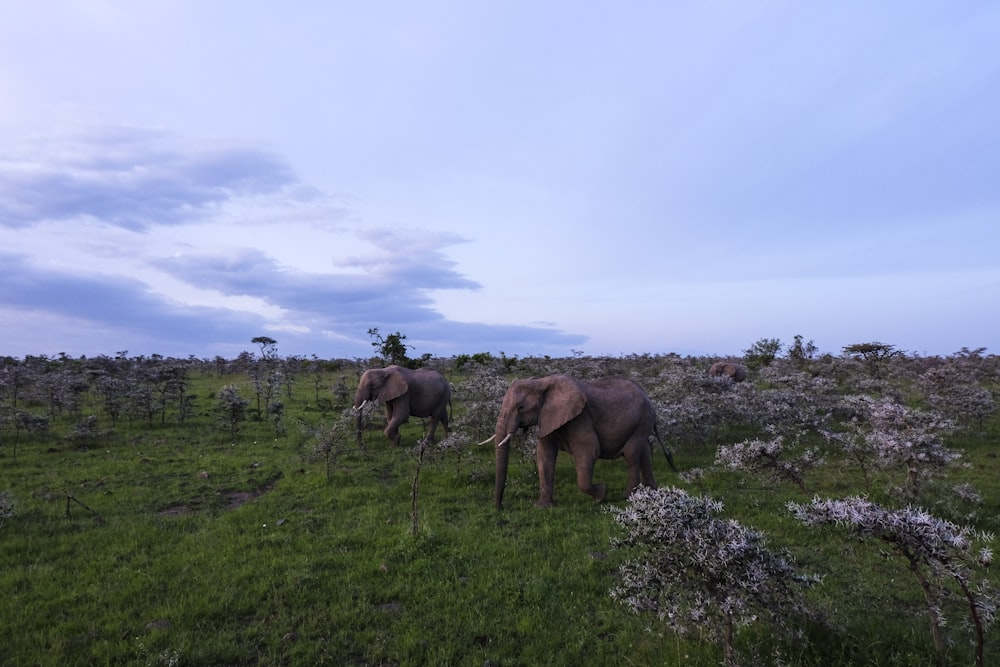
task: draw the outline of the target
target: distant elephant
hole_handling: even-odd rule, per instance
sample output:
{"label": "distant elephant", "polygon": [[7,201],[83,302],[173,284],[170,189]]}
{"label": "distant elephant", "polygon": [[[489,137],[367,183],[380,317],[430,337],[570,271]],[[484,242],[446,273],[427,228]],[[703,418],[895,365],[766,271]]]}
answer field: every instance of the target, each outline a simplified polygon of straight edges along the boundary
{"label": "distant elephant", "polygon": [[[609,377],[586,381],[558,374],[540,378],[515,380],[504,396],[494,435],[485,442],[496,441],[496,474],[494,500],[497,510],[501,509],[506,482],[511,437],[517,429],[538,425],[538,442],[536,452],[540,491],[537,507],[553,506],[553,487],[556,458],[560,449],[570,452],[574,460],[579,488],[599,502],[606,497],[606,485],[592,485],[592,475],[596,460],[624,457],[628,466],[627,496],[640,484],[655,487],[652,469],[651,440],[654,436],[659,440],[654,406],[644,391],[633,381],[620,377]],[[670,466],[676,472],[671,454],[659,441]]]}
{"label": "distant elephant", "polygon": [[728,377],[734,382],[743,382],[746,378],[746,369],[741,365],[729,362],[715,362],[709,369],[709,376],[714,378],[723,377]]}
{"label": "distant elephant", "polygon": [[400,442],[399,427],[408,421],[410,416],[430,418],[429,439],[433,441],[437,425],[440,421],[447,434],[449,430],[448,409],[451,403],[451,388],[447,379],[435,370],[425,368],[412,370],[394,364],[384,368],[366,370],[361,376],[354,400],[354,410],[357,415],[357,435],[360,443],[362,424],[362,409],[368,402],[385,403],[387,423],[384,433],[393,444],[398,446]]}

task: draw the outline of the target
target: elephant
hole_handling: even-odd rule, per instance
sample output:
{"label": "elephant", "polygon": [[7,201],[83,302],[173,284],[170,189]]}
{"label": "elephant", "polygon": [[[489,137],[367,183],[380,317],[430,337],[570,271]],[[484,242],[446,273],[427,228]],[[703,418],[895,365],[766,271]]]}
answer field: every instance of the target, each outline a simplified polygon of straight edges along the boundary
{"label": "elephant", "polygon": [[395,365],[379,369],[368,369],[361,376],[354,400],[354,410],[357,416],[357,436],[360,443],[362,432],[362,410],[368,402],[385,403],[387,423],[384,433],[393,445],[398,446],[401,438],[398,427],[406,423],[411,415],[418,417],[430,417],[429,439],[433,442],[437,425],[441,423],[446,433],[450,433],[448,410],[451,404],[451,387],[446,378],[437,371],[425,368],[414,370]]}
{"label": "elephant", "polygon": [[730,362],[715,362],[710,368],[708,372],[710,377],[715,378],[728,377],[734,382],[743,382],[746,378],[746,369],[742,365]]}
{"label": "elephant", "polygon": [[553,487],[556,458],[560,449],[570,452],[574,460],[579,488],[599,502],[607,496],[606,485],[593,485],[592,476],[596,460],[624,457],[628,466],[627,497],[640,483],[655,488],[652,466],[651,441],[654,436],[659,440],[671,469],[676,472],[671,454],[663,444],[656,427],[656,414],[651,400],[636,383],[626,378],[614,376],[585,381],[561,374],[544,377],[514,380],[504,396],[494,435],[483,443],[496,442],[496,472],[494,498],[496,509],[501,510],[506,481],[511,437],[520,428],[538,426],[536,457],[540,488],[537,507],[553,506]]}

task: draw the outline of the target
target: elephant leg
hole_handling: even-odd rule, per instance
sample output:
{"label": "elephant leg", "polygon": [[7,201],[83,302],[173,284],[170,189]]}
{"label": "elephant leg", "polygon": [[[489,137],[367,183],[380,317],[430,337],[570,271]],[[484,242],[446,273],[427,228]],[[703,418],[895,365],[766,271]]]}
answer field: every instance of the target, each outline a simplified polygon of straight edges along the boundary
{"label": "elephant leg", "polygon": [[553,494],[554,474],[558,448],[556,444],[545,438],[540,438],[536,450],[536,460],[539,478],[540,492],[536,507],[550,507],[554,505]]}
{"label": "elephant leg", "polygon": [[443,426],[446,436],[451,432],[449,427],[447,411],[446,406],[430,413],[430,425],[428,433],[428,437],[432,443],[434,442],[436,429],[439,424]]}
{"label": "elephant leg", "polygon": [[430,443],[433,443],[435,439],[435,434],[436,430],[439,420],[437,416],[432,414],[430,418],[430,424],[427,437]]}
{"label": "elephant leg", "polygon": [[581,491],[593,497],[596,502],[601,502],[606,498],[607,492],[607,487],[603,484],[594,485],[592,481],[593,479],[593,472],[596,460],[594,456],[582,455],[575,458],[575,465],[577,473],[577,483]]}
{"label": "elephant leg", "polygon": [[652,469],[652,455],[647,439],[637,439],[629,442],[626,448],[624,454],[628,468],[628,479],[625,496],[630,497],[640,483],[651,488],[657,488]]}
{"label": "elephant leg", "polygon": [[408,414],[397,406],[393,406],[388,403],[386,404],[387,420],[387,425],[384,432],[387,437],[394,446],[399,446],[401,440],[401,436],[399,432],[399,427],[408,420]]}

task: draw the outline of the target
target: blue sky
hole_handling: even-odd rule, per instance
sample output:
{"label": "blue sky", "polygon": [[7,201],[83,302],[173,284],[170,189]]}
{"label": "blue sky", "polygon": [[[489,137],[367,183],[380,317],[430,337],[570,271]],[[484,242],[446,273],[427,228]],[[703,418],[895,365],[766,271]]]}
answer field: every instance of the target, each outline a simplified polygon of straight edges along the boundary
{"label": "blue sky", "polygon": [[976,2],[442,2],[195,0],[35,0],[6,3],[0,17],[0,319],[5,324],[0,354],[235,356],[261,334],[277,339],[279,354],[349,358],[372,353],[368,328],[405,333],[415,356],[482,352],[550,356],[661,353],[737,355],[761,338],[814,340],[820,351],[837,353],[851,343],[878,341],[918,354],[951,354],[965,347],[998,351],[1000,174],[1000,6]]}

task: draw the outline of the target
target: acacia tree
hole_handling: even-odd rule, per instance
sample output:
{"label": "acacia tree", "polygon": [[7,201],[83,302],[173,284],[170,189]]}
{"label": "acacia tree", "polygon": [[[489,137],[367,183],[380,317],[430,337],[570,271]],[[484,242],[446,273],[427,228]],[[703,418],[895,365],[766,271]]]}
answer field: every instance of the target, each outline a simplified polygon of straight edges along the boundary
{"label": "acacia tree", "polygon": [[933,516],[919,508],[908,507],[902,510],[889,510],[860,497],[850,497],[843,500],[814,498],[807,506],[791,502],[787,506],[797,520],[807,526],[832,526],[845,527],[859,537],[880,539],[905,559],[924,596],[933,639],[938,656],[943,659],[946,649],[944,604],[948,579],[957,586],[968,608],[969,619],[975,636],[976,666],[983,666],[983,650],[986,630],[995,620],[1000,599],[1000,592],[993,588],[985,578],[979,583],[973,581],[974,568],[988,566],[992,560],[992,551],[987,545],[974,552],[974,542],[992,542],[992,536]]}
{"label": "acacia tree", "polygon": [[354,418],[352,410],[344,410],[339,418],[329,422],[324,421],[317,425],[313,425],[302,419],[296,419],[303,432],[314,440],[314,448],[308,456],[309,460],[324,460],[327,482],[331,481],[336,464],[342,454],[346,452],[354,431]]}
{"label": "acacia tree", "polygon": [[785,444],[785,437],[778,435],[769,440],[751,439],[731,445],[720,445],[716,453],[715,465],[724,469],[746,472],[752,474],[768,474],[773,481],[789,481],[797,485],[803,493],[808,493],[805,478],[806,472],[822,464],[824,460],[820,457],[818,448],[807,448],[797,451]]}
{"label": "acacia tree", "polygon": [[893,357],[901,355],[901,351],[895,350],[895,346],[878,342],[851,344],[842,348],[843,353],[863,362],[873,377],[877,378],[881,376],[882,369],[886,361]]}
{"label": "acacia tree", "polygon": [[233,385],[227,385],[218,392],[215,410],[221,422],[229,428],[231,437],[235,439],[239,432],[240,426],[246,419],[246,413],[249,401],[240,395],[237,387]]}
{"label": "acacia tree", "polygon": [[280,414],[284,407],[276,408],[272,406],[274,397],[278,395],[284,380],[284,375],[280,367],[277,352],[277,341],[267,336],[257,336],[250,341],[261,346],[260,359],[252,360],[248,366],[247,373],[253,383],[256,399],[256,420],[262,420],[265,410],[269,415],[273,415],[276,409]]}
{"label": "acacia tree", "polygon": [[620,580],[611,593],[612,597],[637,612],[652,612],[677,634],[698,636],[705,633],[722,642],[727,666],[736,663],[734,639],[736,629],[766,618],[778,630],[795,633],[791,617],[812,615],[801,596],[803,589],[819,580],[815,577],[798,574],[788,554],[768,550],[764,534],[733,521],[716,518],[723,507],[721,502],[705,497],[694,497],[677,488],[652,489],[641,485],[630,497],[626,506],[609,508],[616,522],[625,529],[625,536],[612,538],[612,547],[627,550],[631,557],[620,566]]}
{"label": "acacia tree", "polygon": [[986,416],[995,410],[995,404],[992,393],[980,384],[974,367],[964,360],[951,360],[947,363],[927,371],[920,376],[917,383],[931,407],[953,418],[965,426],[975,424],[978,428],[982,428]]}

